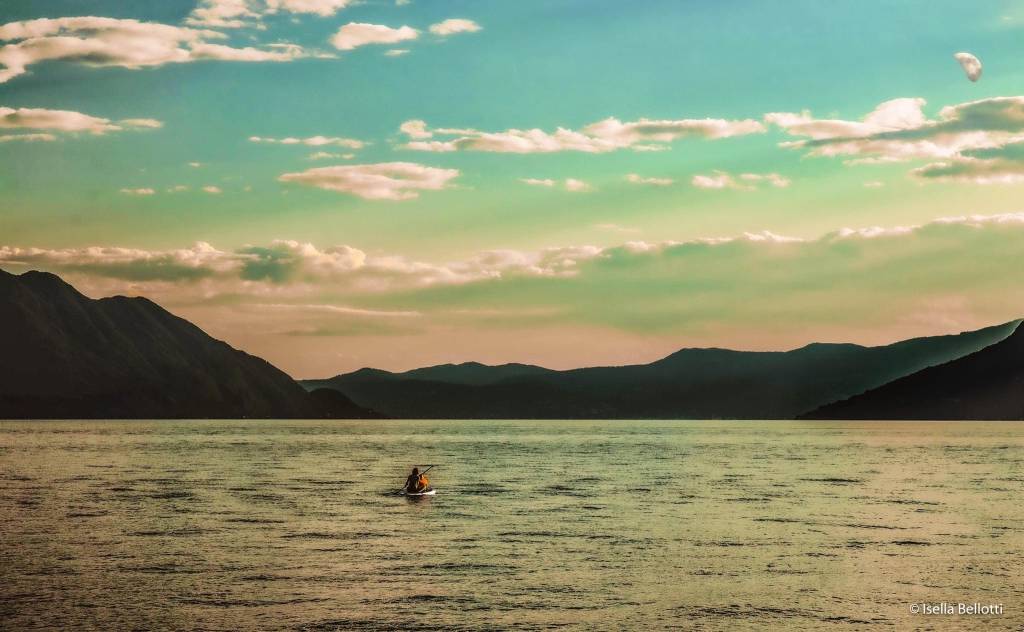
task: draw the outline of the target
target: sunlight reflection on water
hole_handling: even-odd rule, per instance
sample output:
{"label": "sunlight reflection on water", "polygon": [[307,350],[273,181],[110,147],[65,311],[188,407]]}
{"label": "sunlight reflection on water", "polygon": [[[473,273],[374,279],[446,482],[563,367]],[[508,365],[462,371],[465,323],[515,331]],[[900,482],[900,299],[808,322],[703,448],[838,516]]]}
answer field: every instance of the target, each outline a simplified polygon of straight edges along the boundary
{"label": "sunlight reflection on water", "polygon": [[[1008,423],[349,421],[0,422],[0,615],[11,628],[137,628],[405,630],[599,628],[816,629],[839,622],[862,628],[943,625],[1019,629],[1024,622],[1020,568],[1024,567],[1024,425]],[[955,600],[1006,604],[1002,617],[932,620],[910,614],[910,603]],[[439,495],[413,502],[394,494],[412,465],[439,463],[430,475]]]}

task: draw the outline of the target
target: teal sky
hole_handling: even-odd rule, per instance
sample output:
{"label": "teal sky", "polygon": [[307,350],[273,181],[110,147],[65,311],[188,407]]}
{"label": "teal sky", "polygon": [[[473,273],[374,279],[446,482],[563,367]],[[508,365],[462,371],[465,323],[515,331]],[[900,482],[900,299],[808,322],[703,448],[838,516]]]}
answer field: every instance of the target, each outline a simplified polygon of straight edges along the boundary
{"label": "teal sky", "polygon": [[[146,294],[219,336],[305,378],[369,365],[396,368],[460,360],[537,362],[551,366],[647,361],[685,345],[780,349],[823,338],[879,343],[900,337],[947,332],[1024,316],[1020,283],[1003,265],[1023,253],[1024,126],[1024,13],[1018,3],[798,1],[620,2],[248,0],[122,2],[6,0],[0,8],[0,69],[24,65],[0,84],[0,266],[15,271],[40,267],[60,273],[90,294]],[[483,135],[535,129],[550,143],[559,127],[581,134],[601,151],[484,148]],[[352,23],[416,29],[416,39],[338,47],[335,35]],[[687,132],[611,136],[588,126],[611,117],[623,122],[681,122]],[[373,195],[364,178],[395,177],[393,162],[408,163],[430,183]],[[318,136],[363,141],[362,148],[253,142],[250,137],[305,139]],[[228,49],[204,54],[192,40],[171,40],[168,56],[152,52],[169,41],[160,24]],[[962,50],[978,56],[985,68],[979,81],[969,81],[952,55]],[[82,113],[119,129],[66,129],[66,112]],[[927,103],[899,102],[899,121],[864,118],[881,104],[901,97]],[[245,8],[231,26],[203,18],[203,9]],[[469,20],[472,27],[440,36],[429,29],[450,19]],[[399,130],[406,121],[424,121],[430,137],[418,139]],[[767,114],[804,112],[808,131]],[[460,144],[442,152],[405,148],[416,141]],[[707,130],[705,118],[732,129],[724,138]],[[732,243],[684,244],[713,238],[736,238]],[[21,109],[64,111],[51,118]],[[273,53],[278,60],[233,61]],[[84,16],[118,21],[61,22]]]}

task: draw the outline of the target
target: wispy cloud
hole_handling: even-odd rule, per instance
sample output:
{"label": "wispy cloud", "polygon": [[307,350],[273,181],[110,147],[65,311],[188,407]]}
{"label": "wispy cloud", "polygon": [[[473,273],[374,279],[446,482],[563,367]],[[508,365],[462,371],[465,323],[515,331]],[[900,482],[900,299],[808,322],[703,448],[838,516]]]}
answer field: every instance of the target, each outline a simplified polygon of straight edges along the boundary
{"label": "wispy cloud", "polygon": [[625,177],[627,181],[634,184],[644,185],[659,186],[663,187],[672,185],[675,180],[668,178],[644,177],[632,172]]}
{"label": "wispy cloud", "polygon": [[309,169],[303,172],[282,174],[279,181],[300,184],[326,190],[349,194],[372,200],[410,200],[418,197],[421,191],[441,190],[447,187],[450,182],[461,173],[456,169],[445,169],[405,162],[383,163],[324,167]]}
{"label": "wispy cloud", "polygon": [[127,127],[136,128],[159,129],[163,127],[163,123],[157,120],[148,118],[131,118],[127,119],[121,119],[120,124]]}
{"label": "wispy cloud", "polygon": [[707,189],[724,189],[753,190],[763,183],[776,188],[785,188],[792,184],[790,180],[776,173],[759,174],[755,173],[745,173],[735,176],[723,171],[716,171],[710,175],[701,174],[693,176],[690,183],[695,187]]}
{"label": "wispy cloud", "polygon": [[259,308],[287,311],[310,312],[320,312],[330,314],[339,314],[347,316],[359,316],[375,318],[415,318],[424,316],[421,312],[413,311],[378,310],[352,307],[342,305],[279,303],[277,304],[255,304],[254,307]]}
{"label": "wispy cloud", "polygon": [[460,33],[466,33],[477,32],[483,29],[475,22],[467,19],[450,18],[438,23],[434,24],[429,27],[430,32],[436,35],[443,36],[447,36]]}
{"label": "wispy cloud", "polygon": [[216,28],[240,28],[252,25],[253,21],[259,18],[261,14],[254,2],[250,2],[246,0],[199,0],[198,4],[184,21],[189,25]]}
{"label": "wispy cloud", "polygon": [[399,131],[413,139],[421,140],[422,139],[431,138],[433,134],[432,132],[428,131],[426,122],[421,120],[409,120],[402,123],[399,128]]}
{"label": "wispy cloud", "polygon": [[586,182],[575,178],[569,178],[564,181],[564,188],[570,192],[584,192],[592,190],[592,186]]}
{"label": "wispy cloud", "polygon": [[341,154],[323,151],[319,151],[310,154],[308,157],[309,160],[315,160],[340,159],[349,160],[354,158],[356,154],[350,153]]}
{"label": "wispy cloud", "polygon": [[39,62],[60,60],[92,66],[117,66],[131,69],[207,60],[250,62],[280,62],[293,60],[303,55],[302,49],[296,45],[284,44],[261,49],[250,47],[238,48],[210,42],[226,38],[222,33],[136,20],[99,17],[65,17],[8,23],[0,27],[0,41],[11,42],[0,47],[0,84],[25,73],[28,67]]}
{"label": "wispy cloud", "polygon": [[27,134],[8,134],[0,135],[0,143],[15,142],[53,142],[57,140],[57,136],[49,133],[29,133]]}
{"label": "wispy cloud", "polygon": [[587,192],[593,190],[592,186],[586,182],[580,179],[570,178],[560,181],[552,179],[522,178],[519,182],[532,186],[537,186],[550,188],[554,188],[559,186],[566,191],[571,192]]}
{"label": "wispy cloud", "polygon": [[[612,247],[568,246],[534,250],[491,250],[440,264],[389,254],[372,254],[348,245],[322,247],[306,242],[282,240],[225,251],[203,242],[178,250],[149,250],[109,247],[51,249],[0,246],[0,265],[10,269],[47,269],[116,291],[119,282],[153,295],[216,303],[224,298],[263,305],[291,305],[274,310],[303,310],[338,316],[392,317],[404,312],[427,320],[456,310],[468,314],[509,307],[509,313],[541,313],[568,326],[597,325],[626,331],[651,332],[764,328],[766,321],[799,337],[809,327],[871,327],[883,322],[891,326],[894,313],[909,321],[948,316],[935,313],[933,306],[966,297],[974,310],[957,315],[975,324],[1017,317],[1024,291],[1006,283],[1002,273],[1024,257],[1024,213],[944,217],[925,224],[844,228],[811,239],[765,231],[681,241],[630,241]],[[630,231],[613,223],[594,227],[620,232]],[[751,270],[772,270],[773,274],[751,274]],[[904,291],[911,284],[921,290],[911,293]],[[974,253],[968,260],[958,255],[965,251]]]}
{"label": "wispy cloud", "polygon": [[561,128],[548,132],[538,129],[511,129],[499,132],[488,132],[467,128],[430,128],[421,120],[406,121],[399,129],[411,139],[401,148],[431,152],[476,151],[506,153],[545,153],[571,151],[602,153],[625,149],[645,151],[666,149],[669,142],[688,137],[718,139],[765,132],[764,124],[754,120],[696,119],[662,120],[639,119],[633,122],[622,122],[614,118],[609,118],[575,130]]}
{"label": "wispy cloud", "polygon": [[330,40],[332,45],[339,50],[348,51],[362,46],[374,44],[394,44],[399,42],[418,39],[419,31],[408,26],[402,26],[398,28],[394,28],[383,25],[353,22],[342,26]]}
{"label": "wispy cloud", "polygon": [[[93,116],[74,111],[33,108],[18,108],[0,107],[0,129],[21,129],[44,130],[69,133],[82,132],[97,135],[129,129],[152,129],[162,127],[162,123],[153,119],[126,119],[115,122],[105,118]],[[45,140],[40,137],[34,140]]]}
{"label": "wispy cloud", "polygon": [[994,159],[981,159],[969,156],[965,156],[956,160],[935,162],[911,171],[911,175],[924,180],[969,183],[983,185],[1008,185],[1024,183],[1024,161],[1018,160]]}
{"label": "wispy cloud", "polygon": [[266,15],[272,15],[277,13],[310,14],[322,17],[328,17],[353,4],[355,0],[200,0],[197,6],[186,19],[186,24],[212,28],[262,28],[262,18]]}
{"label": "wispy cloud", "polygon": [[808,139],[784,143],[783,147],[805,150],[809,156],[853,157],[848,164],[904,162],[914,160],[939,160],[912,171],[912,175],[923,180],[946,180],[988,184],[1016,183],[1024,179],[1024,159],[1017,150],[1024,141],[1024,96],[986,98],[941,108],[936,119],[927,118],[923,111],[924,99],[900,99],[884,102],[860,121],[814,119],[808,112],[767,114],[766,120],[782,128],[792,135]]}
{"label": "wispy cloud", "polygon": [[327,137],[320,135],[304,138],[287,137],[283,138],[274,138],[255,136],[248,137],[250,141],[256,143],[291,145],[301,145],[313,147],[334,146],[352,149],[362,149],[366,144],[364,141],[341,137]]}
{"label": "wispy cloud", "polygon": [[314,14],[323,17],[328,17],[349,6],[355,4],[356,0],[266,0],[268,8],[271,12],[276,11],[285,11],[293,13],[303,13]]}

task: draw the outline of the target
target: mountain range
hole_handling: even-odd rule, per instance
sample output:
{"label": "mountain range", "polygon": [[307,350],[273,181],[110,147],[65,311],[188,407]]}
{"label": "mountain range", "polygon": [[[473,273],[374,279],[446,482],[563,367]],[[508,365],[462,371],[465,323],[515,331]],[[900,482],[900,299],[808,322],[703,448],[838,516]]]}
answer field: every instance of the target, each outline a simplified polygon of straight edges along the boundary
{"label": "mountain range", "polygon": [[17,276],[0,270],[0,418],[249,418],[372,417],[376,414],[355,405],[342,394],[332,391],[310,394],[286,374],[265,361],[245,353],[207,335],[201,329],[144,298],[113,297],[94,300],[86,297],[53,274],[31,271]]}
{"label": "mountain range", "polygon": [[714,419],[1024,419],[1024,330],[1018,321],[953,335],[918,338],[878,347],[817,343],[785,352],[752,352],[723,349],[683,349],[651,364],[558,370],[523,364],[489,366],[477,363],[447,364],[396,373],[368,368],[326,379],[297,381],[265,361],[231,347],[145,298],[114,297],[91,300],[53,274],[32,271],[17,276],[0,270],[0,418],[359,418]]}
{"label": "mountain range", "polygon": [[[967,357],[1007,339],[1017,330],[1020,320],[956,335],[917,338],[879,347],[817,343],[787,352],[749,352],[720,349],[685,349],[646,365],[587,368],[559,371],[521,364],[490,366],[474,363],[440,365],[401,373],[365,369],[323,380],[304,380],[306,388],[335,388],[358,404],[397,418],[684,418],[786,419],[808,414],[830,404],[880,387],[931,367]],[[968,405],[959,418],[976,417]],[[1007,396],[1021,401],[1020,391]],[[926,386],[916,396],[927,396]],[[1016,361],[1024,366],[1024,355]]]}
{"label": "mountain range", "polygon": [[940,365],[927,368],[856,396],[824,406],[807,414],[807,418],[820,419],[907,419],[952,420],[963,419],[1024,420],[1024,327],[1018,327],[1010,336],[977,352]]}

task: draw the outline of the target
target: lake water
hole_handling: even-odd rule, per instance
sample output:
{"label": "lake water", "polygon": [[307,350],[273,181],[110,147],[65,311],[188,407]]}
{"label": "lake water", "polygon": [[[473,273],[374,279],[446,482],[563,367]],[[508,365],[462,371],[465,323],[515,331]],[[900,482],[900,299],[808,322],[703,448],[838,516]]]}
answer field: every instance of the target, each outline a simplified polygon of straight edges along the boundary
{"label": "lake water", "polygon": [[[1024,425],[1015,423],[573,422],[373,421],[309,422],[227,421],[159,422],[0,422],[0,620],[7,629],[401,630],[684,629],[1022,629],[1024,619]],[[439,463],[429,475],[440,494],[414,502],[394,494],[413,464]],[[913,614],[912,605],[946,603],[1004,604],[1003,615]]]}

